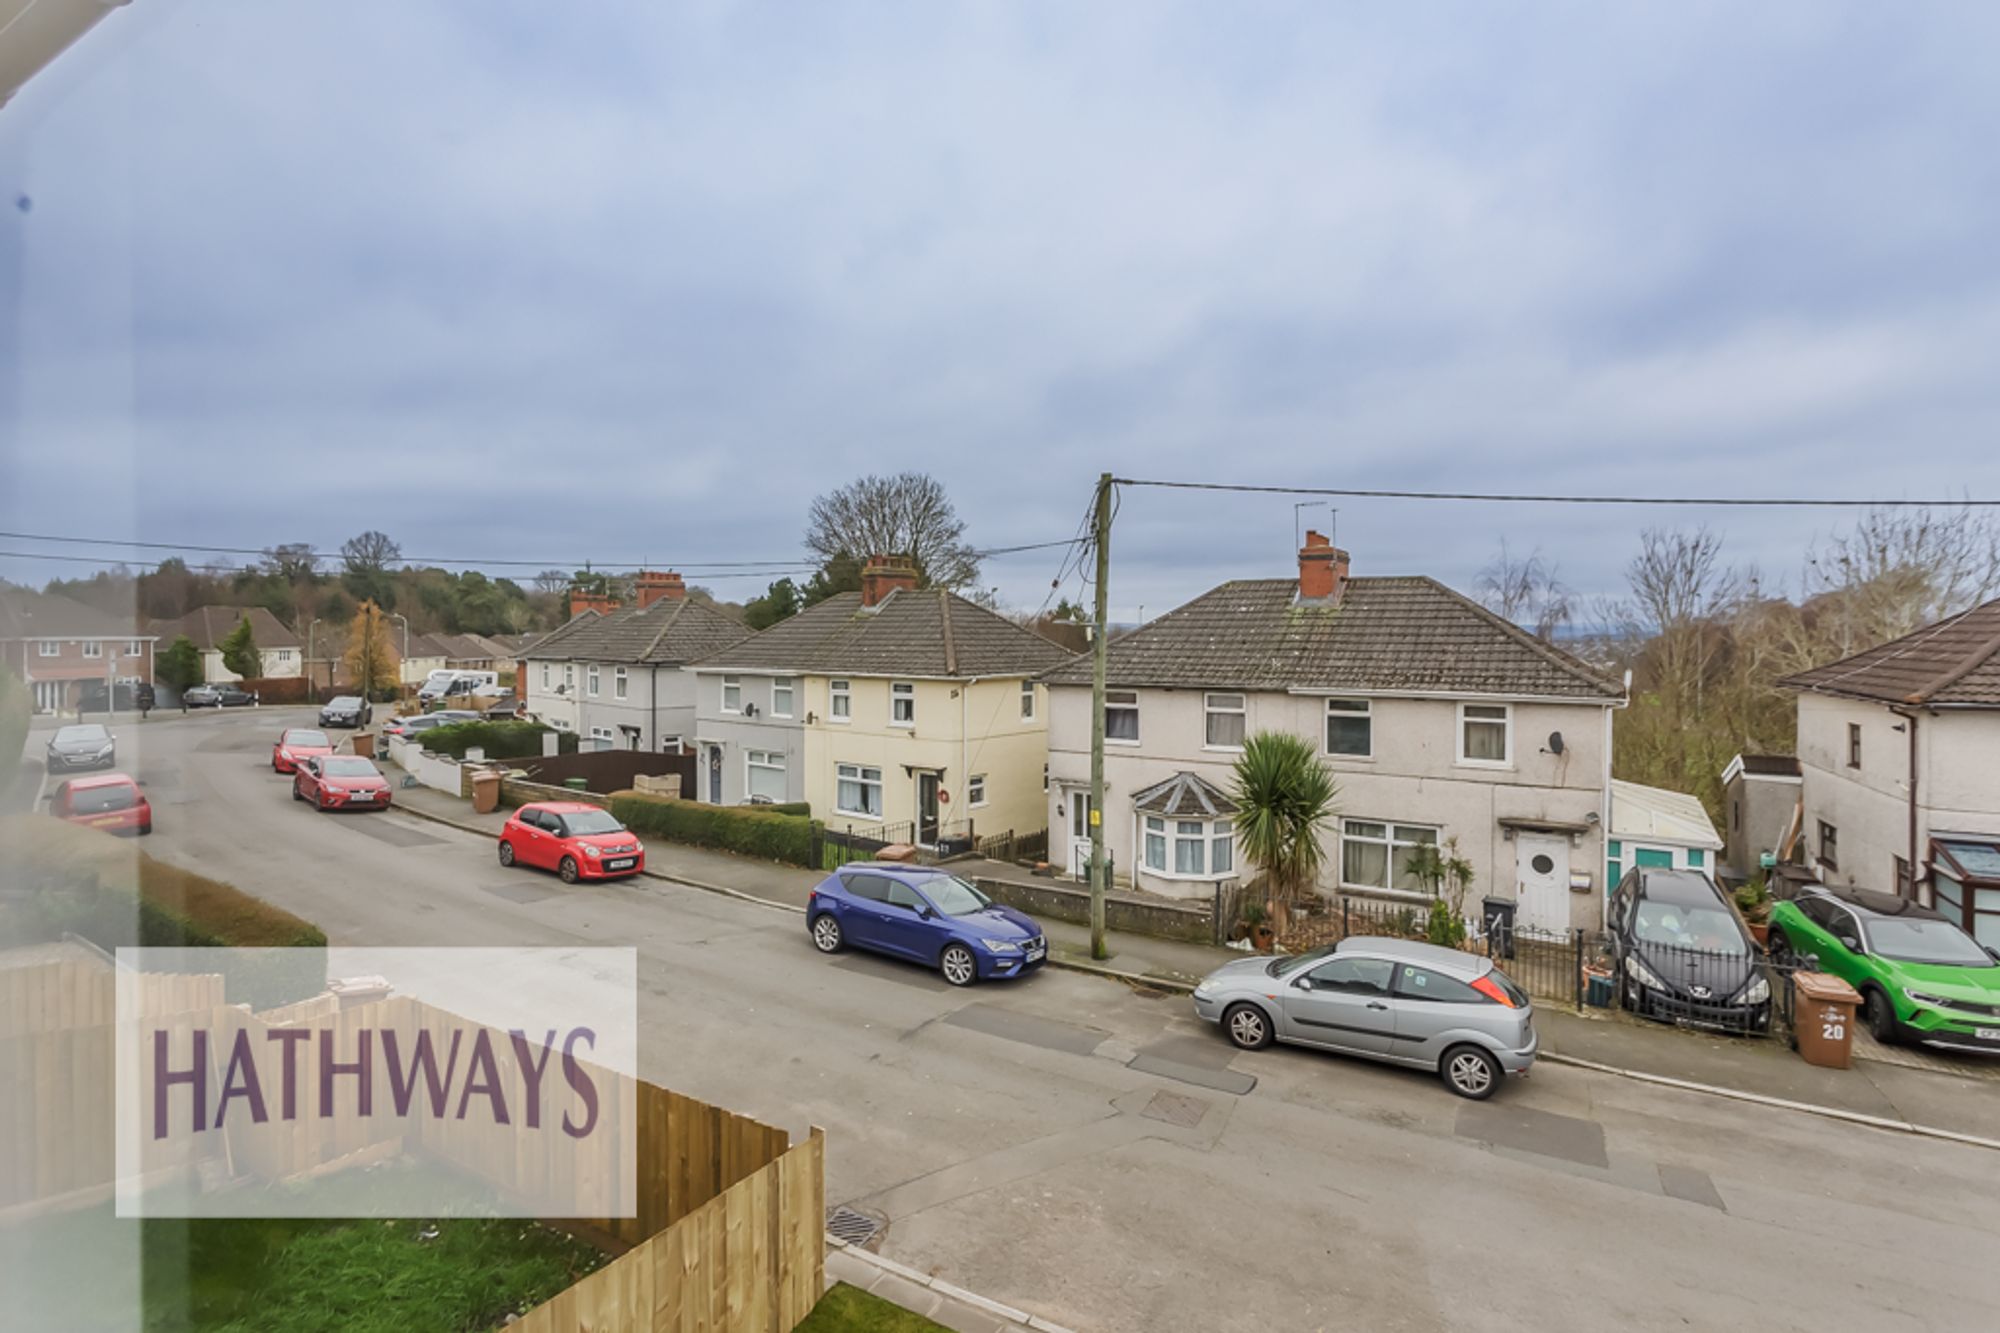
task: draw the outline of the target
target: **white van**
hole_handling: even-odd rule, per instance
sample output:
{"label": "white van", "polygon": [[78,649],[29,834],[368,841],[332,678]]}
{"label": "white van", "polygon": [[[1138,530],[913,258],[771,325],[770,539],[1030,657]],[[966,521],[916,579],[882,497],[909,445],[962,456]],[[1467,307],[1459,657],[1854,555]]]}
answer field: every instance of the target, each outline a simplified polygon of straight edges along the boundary
{"label": "white van", "polygon": [[417,694],[419,702],[428,706],[452,697],[468,697],[475,694],[494,695],[499,690],[497,673],[492,671],[473,671],[453,669],[441,669],[430,672]]}

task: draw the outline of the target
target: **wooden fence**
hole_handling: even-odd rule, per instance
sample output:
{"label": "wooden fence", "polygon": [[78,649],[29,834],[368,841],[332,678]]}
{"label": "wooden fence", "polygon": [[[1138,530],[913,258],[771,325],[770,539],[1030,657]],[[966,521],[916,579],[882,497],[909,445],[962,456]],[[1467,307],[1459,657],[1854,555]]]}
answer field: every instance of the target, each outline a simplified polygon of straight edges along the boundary
{"label": "wooden fence", "polygon": [[[114,1022],[119,974],[107,963],[77,960],[45,963],[38,966],[0,969],[0,1036],[59,1031]],[[140,1014],[166,1015],[219,1006],[224,998],[224,977],[213,974],[124,973],[123,984],[130,988]]]}

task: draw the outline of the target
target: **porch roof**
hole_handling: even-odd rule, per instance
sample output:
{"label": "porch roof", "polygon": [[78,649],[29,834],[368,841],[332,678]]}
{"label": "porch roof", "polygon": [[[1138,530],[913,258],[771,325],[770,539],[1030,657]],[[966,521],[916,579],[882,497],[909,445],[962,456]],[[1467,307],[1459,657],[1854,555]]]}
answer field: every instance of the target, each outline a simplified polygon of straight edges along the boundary
{"label": "porch roof", "polygon": [[1234,815],[1239,807],[1226,793],[1194,773],[1183,771],[1166,780],[1135,793],[1133,800],[1135,809],[1143,813],[1173,817],[1209,819]]}

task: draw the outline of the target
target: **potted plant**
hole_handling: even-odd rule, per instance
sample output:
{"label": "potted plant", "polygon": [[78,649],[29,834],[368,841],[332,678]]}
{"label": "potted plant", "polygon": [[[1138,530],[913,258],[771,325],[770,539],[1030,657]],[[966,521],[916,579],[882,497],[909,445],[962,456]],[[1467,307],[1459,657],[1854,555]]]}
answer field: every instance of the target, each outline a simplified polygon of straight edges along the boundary
{"label": "potted plant", "polygon": [[1270,915],[1265,904],[1250,900],[1242,907],[1240,926],[1242,933],[1241,938],[1248,939],[1254,949],[1260,952],[1270,952],[1274,945],[1276,936],[1270,921]]}
{"label": "potted plant", "polygon": [[1736,904],[1757,943],[1761,946],[1768,944],[1769,920],[1771,909],[1771,898],[1765,876],[1759,875],[1737,889],[1734,896]]}

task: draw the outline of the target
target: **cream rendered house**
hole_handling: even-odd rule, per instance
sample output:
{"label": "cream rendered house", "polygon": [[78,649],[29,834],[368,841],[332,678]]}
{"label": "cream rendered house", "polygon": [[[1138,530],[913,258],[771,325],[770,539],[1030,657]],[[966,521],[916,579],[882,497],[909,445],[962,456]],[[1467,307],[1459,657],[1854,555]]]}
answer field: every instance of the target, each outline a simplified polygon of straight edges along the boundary
{"label": "cream rendered house", "polygon": [[[1228,582],[1110,644],[1103,828],[1118,882],[1171,896],[1208,898],[1220,883],[1254,874],[1236,853],[1231,787],[1245,738],[1265,730],[1306,737],[1338,783],[1337,814],[1327,829],[1322,890],[1425,904],[1423,887],[1407,868],[1413,850],[1452,839],[1475,869],[1466,907],[1489,895],[1516,900],[1520,925],[1552,931],[1601,925],[1605,890],[1612,714],[1624,699],[1617,683],[1429,578],[1348,576],[1348,557],[1314,532],[1301,552],[1298,578]],[[1078,873],[1089,851],[1091,694],[1086,657],[1048,672],[1051,859]]]}
{"label": "cream rendered house", "polygon": [[699,797],[718,804],[803,799],[831,827],[922,845],[1044,828],[1045,700],[1033,677],[1068,656],[1064,650],[1021,626],[947,591],[917,589],[914,571],[905,563],[877,558],[864,570],[862,591],[838,595],[694,664]]}

